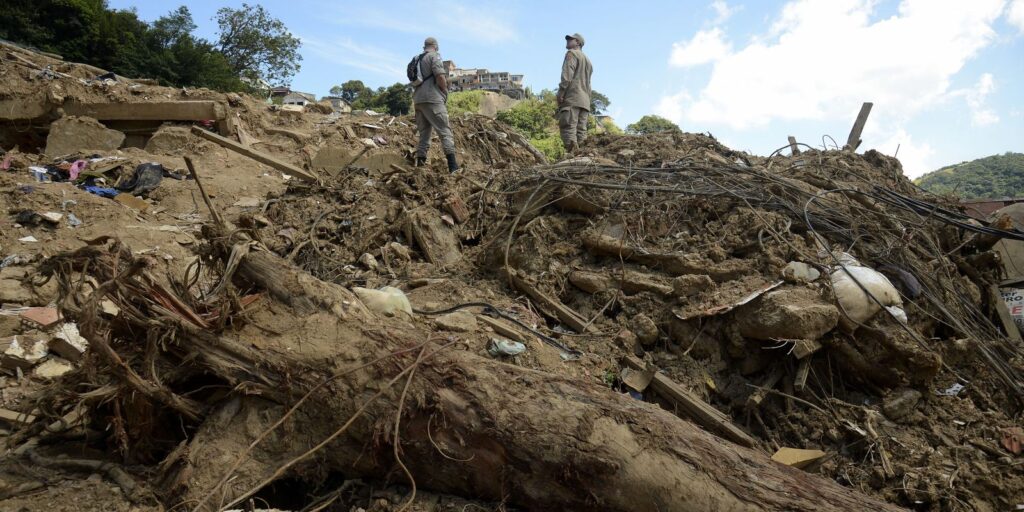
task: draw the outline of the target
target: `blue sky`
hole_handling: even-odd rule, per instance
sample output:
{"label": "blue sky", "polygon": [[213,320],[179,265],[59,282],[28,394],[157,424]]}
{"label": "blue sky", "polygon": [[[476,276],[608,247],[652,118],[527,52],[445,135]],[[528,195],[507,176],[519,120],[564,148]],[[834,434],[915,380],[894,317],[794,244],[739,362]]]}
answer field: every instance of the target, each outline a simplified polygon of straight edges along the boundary
{"label": "blue sky", "polygon": [[[525,74],[526,84],[537,90],[556,86],[567,33],[579,32],[588,40],[584,49],[594,63],[593,87],[611,98],[610,113],[622,127],[646,114],[657,113],[675,121],[686,131],[709,132],[733,148],[764,155],[785,144],[788,134],[811,146],[820,146],[825,135],[843,143],[862,101],[875,102],[860,148],[898,155],[910,177],[944,165],[1007,151],[1024,152],[1024,0],[857,0],[731,1],[569,2],[505,1],[364,2],[303,0],[259,2],[303,40],[301,72],[293,79],[292,88],[325,96],[331,86],[356,78],[373,87],[404,81],[404,67],[428,35],[438,38],[443,56],[463,67],[479,67]],[[158,2],[135,0],[109,0],[112,8],[135,8],[143,19],[151,21],[180,5],[188,5],[203,37],[216,39],[215,10],[224,6],[240,7],[240,0]]]}

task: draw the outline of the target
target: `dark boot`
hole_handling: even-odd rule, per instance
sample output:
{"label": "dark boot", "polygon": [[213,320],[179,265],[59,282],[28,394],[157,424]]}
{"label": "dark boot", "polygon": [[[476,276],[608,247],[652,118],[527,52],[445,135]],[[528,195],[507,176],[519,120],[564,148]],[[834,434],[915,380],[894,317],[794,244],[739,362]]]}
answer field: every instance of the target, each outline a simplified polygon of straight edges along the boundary
{"label": "dark boot", "polygon": [[425,157],[417,156],[416,156],[414,160],[414,167],[421,167],[425,166],[427,161]]}
{"label": "dark boot", "polygon": [[453,173],[459,170],[459,166],[456,159],[456,155],[454,153],[450,154],[446,154],[446,157],[448,165],[448,170]]}
{"label": "dark boot", "polygon": [[574,141],[572,143],[571,141],[567,149],[566,150],[569,155],[574,156],[578,153],[579,149],[578,143]]}

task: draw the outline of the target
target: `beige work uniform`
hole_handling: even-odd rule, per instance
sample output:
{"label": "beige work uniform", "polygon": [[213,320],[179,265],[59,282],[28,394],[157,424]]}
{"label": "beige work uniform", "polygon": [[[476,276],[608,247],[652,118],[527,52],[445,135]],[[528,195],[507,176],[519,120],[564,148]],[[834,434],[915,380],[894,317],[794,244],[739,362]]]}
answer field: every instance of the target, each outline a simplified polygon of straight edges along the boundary
{"label": "beige work uniform", "polygon": [[425,158],[429,149],[432,130],[437,132],[441,140],[443,150],[446,155],[455,153],[454,139],[449,120],[446,104],[446,95],[437,85],[436,76],[445,74],[441,57],[436,51],[426,53],[420,63],[420,76],[430,76],[423,83],[417,86],[413,96],[416,126],[419,133],[419,142],[417,146],[416,155],[421,158]]}
{"label": "beige work uniform", "polygon": [[559,102],[557,116],[562,140],[567,149],[573,143],[581,143],[585,140],[591,102],[591,86],[592,64],[582,50],[576,49],[567,51],[562,68],[561,79],[558,91]]}

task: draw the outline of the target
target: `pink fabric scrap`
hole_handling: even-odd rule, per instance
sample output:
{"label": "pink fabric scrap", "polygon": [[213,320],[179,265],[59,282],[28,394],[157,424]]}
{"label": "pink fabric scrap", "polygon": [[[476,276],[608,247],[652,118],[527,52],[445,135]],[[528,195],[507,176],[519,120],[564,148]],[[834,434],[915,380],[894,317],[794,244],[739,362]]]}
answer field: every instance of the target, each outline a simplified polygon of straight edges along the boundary
{"label": "pink fabric scrap", "polygon": [[70,177],[71,180],[76,180],[80,172],[85,169],[88,163],[86,160],[78,160],[73,163],[69,169]]}

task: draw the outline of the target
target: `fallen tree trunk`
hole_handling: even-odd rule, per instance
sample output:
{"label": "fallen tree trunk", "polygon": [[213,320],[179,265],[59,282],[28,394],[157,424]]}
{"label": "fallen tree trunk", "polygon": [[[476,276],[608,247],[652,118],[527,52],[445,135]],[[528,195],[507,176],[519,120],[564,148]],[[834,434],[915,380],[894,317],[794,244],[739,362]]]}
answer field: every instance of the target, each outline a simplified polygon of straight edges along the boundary
{"label": "fallen tree trunk", "polygon": [[[185,448],[174,450],[162,466],[165,495],[190,510],[220,510],[241,502],[269,483],[286,477],[317,481],[334,471],[348,478],[397,479],[442,492],[511,503],[532,510],[897,510],[890,505],[812,474],[774,463],[762,452],[730,444],[658,407],[591,383],[506,364],[460,349],[456,341],[431,338],[431,333],[402,320],[377,318],[366,312],[351,291],[312,278],[271,253],[254,248],[237,260],[236,285],[270,290],[274,303],[246,314],[252,322],[214,337],[180,333],[172,351],[162,353],[172,367],[183,363],[173,355],[190,354],[210,372],[243,391],[214,404]],[[251,380],[238,376],[241,369],[252,369]]]}

